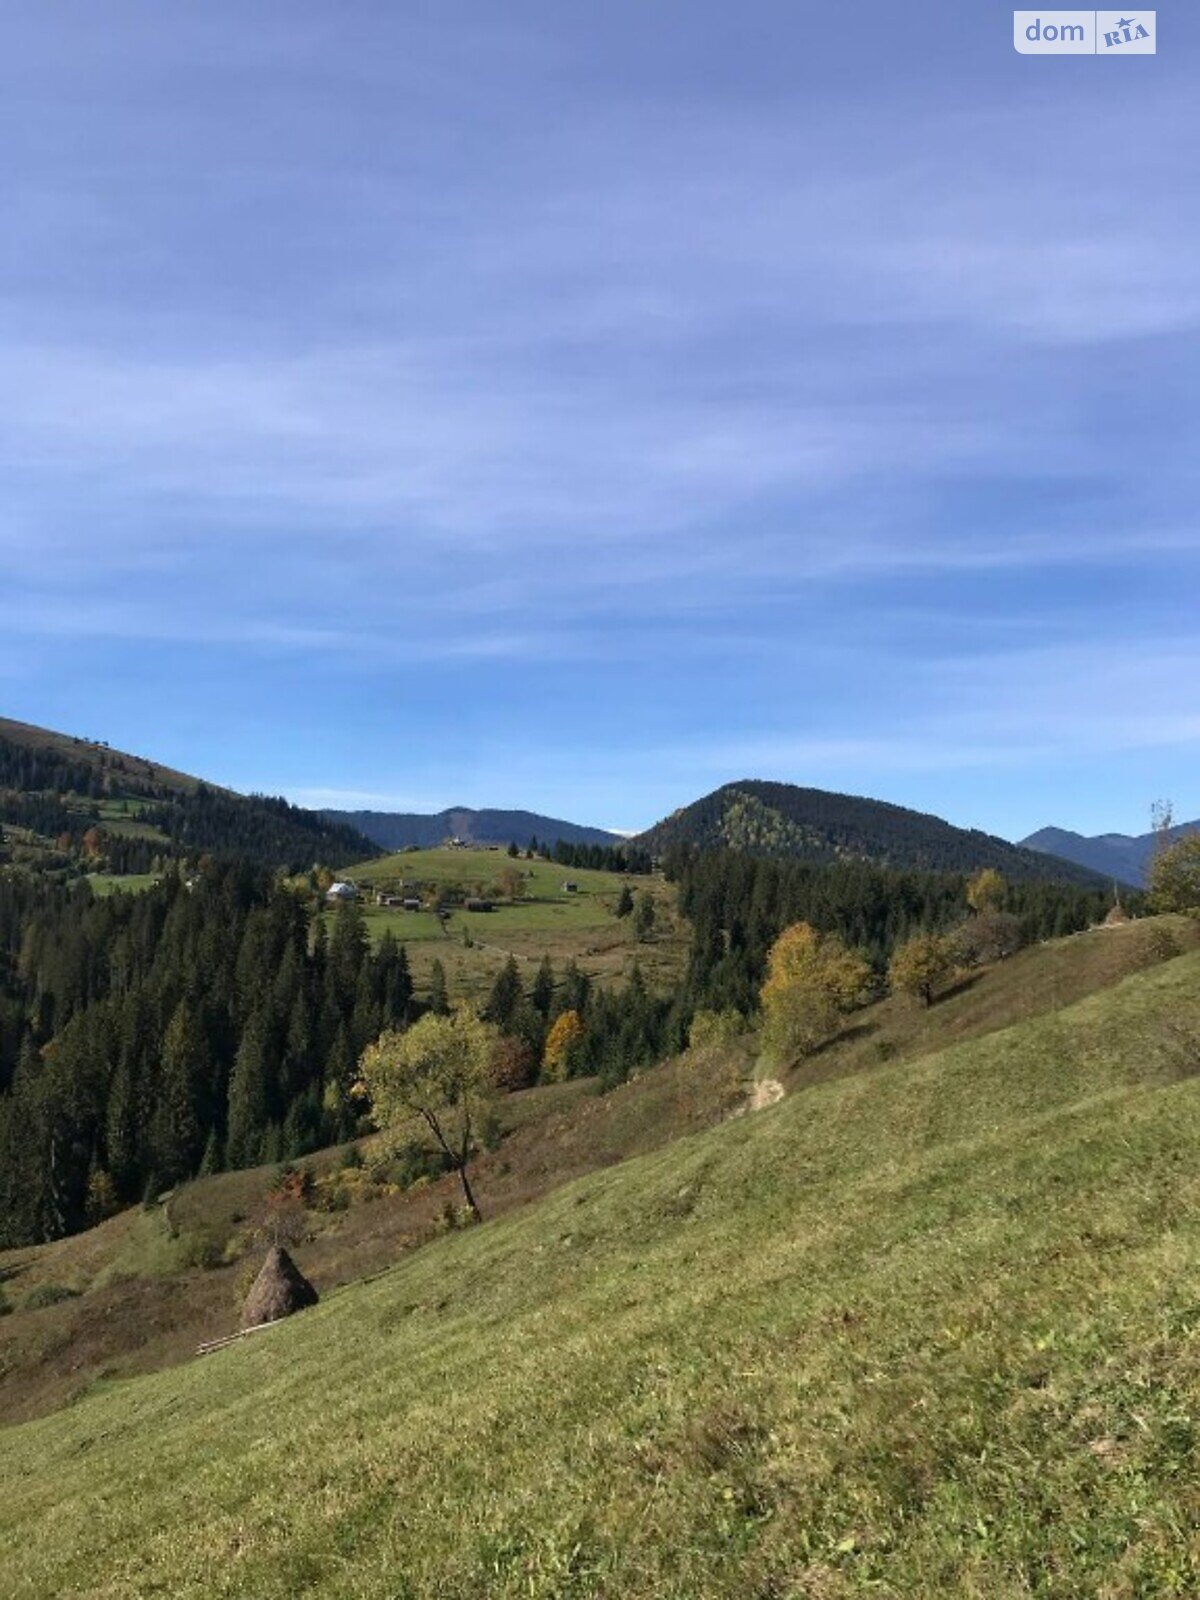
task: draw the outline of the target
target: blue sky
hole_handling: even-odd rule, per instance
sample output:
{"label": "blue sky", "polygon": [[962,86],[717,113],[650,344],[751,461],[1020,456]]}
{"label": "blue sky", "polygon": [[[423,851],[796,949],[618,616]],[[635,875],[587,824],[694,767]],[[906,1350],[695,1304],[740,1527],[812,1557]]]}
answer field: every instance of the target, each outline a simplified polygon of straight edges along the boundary
{"label": "blue sky", "polygon": [[236,786],[334,806],[520,805],[605,825],[638,828],[726,780],[756,775],[886,797],[1013,837],[1046,823],[1143,832],[1155,796],[1200,815],[1200,271],[1198,43],[1195,8],[1159,9],[1159,55],[1125,61],[1016,55],[1009,9],[976,0],[920,6],[672,3],[165,5],[0,3],[0,582],[0,706],[11,715],[106,739]]}

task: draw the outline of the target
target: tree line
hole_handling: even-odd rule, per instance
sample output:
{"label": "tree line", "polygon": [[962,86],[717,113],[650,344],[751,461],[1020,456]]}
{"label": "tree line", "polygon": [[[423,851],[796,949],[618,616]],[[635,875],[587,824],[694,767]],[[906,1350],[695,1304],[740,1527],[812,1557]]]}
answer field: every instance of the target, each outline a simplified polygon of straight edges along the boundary
{"label": "tree line", "polygon": [[[95,899],[84,884],[64,885],[27,873],[0,874],[0,1245],[23,1244],[76,1231],[110,1210],[202,1173],[298,1157],[363,1131],[365,1108],[356,1095],[362,1053],[384,1031],[401,1033],[425,1014],[451,1014],[444,970],[435,962],[427,994],[416,996],[404,949],[389,932],[372,951],[360,908],[341,905],[328,929],[312,899],[252,863],[208,860],[196,868],[172,870],[146,893]],[[675,1002],[652,994],[636,966],[620,992],[602,991],[571,961],[559,975],[546,959],[527,982],[511,958],[497,975],[483,1012],[498,1038],[492,1069],[498,1088],[512,1090],[546,1079],[590,1074],[607,1087],[684,1044],[687,1020]]]}
{"label": "tree line", "polygon": [[357,1131],[351,1093],[362,1051],[384,1028],[406,1025],[417,1010],[404,950],[389,936],[372,953],[360,915],[351,908],[336,917],[329,935],[302,899],[252,864],[210,862],[191,873],[175,872],[147,893],[94,900],[84,886],[55,886],[22,873],[0,876],[0,1243],[13,1244],[62,1235],[84,1225],[99,1207],[134,1200],[200,1172],[299,1155]]}
{"label": "tree line", "polygon": [[[894,951],[917,931],[943,931],[963,922],[968,915],[967,878],[959,873],[899,871],[860,862],[825,865],[678,846],[667,852],[663,870],[677,886],[680,912],[692,923],[692,940],[684,992],[692,1007],[720,1011],[731,1008],[747,1016],[756,1008],[771,945],[786,927],[802,922],[860,952],[873,971],[883,975]],[[1016,918],[1022,942],[1060,936],[1086,928],[1102,918],[1110,901],[1106,892],[1063,882],[1005,882],[997,909]]]}
{"label": "tree line", "polygon": [[532,835],[523,853],[515,839],[508,844],[508,856],[515,858],[522,855],[531,860],[540,857],[569,868],[599,870],[622,874],[645,875],[654,871],[654,859],[650,851],[631,842],[613,846],[594,843],[575,843],[560,839],[551,844]]}
{"label": "tree line", "polygon": [[[312,895],[249,861],[208,858],[194,867],[173,866],[144,894],[95,899],[86,886],[13,871],[0,874],[0,1244],[21,1244],[73,1231],[113,1208],[203,1172],[293,1158],[364,1130],[360,1062],[381,1034],[401,1036],[424,1016],[452,1016],[445,972],[435,961],[426,992],[416,995],[403,947],[388,933],[373,951],[357,904],[341,905],[328,928]],[[488,1073],[501,1091],[573,1076],[592,1076],[603,1091],[687,1045],[696,1015],[753,1014],[766,993],[781,995],[794,1034],[827,1026],[825,1012],[796,1008],[796,974],[821,973],[822,1005],[846,1006],[861,987],[881,986],[890,962],[893,981],[928,999],[940,979],[948,953],[913,937],[964,928],[1002,953],[1023,941],[1071,932],[1101,919],[1108,897],[1069,885],[992,881],[985,892],[956,874],[894,872],[860,863],[826,866],[683,849],[666,863],[694,932],[686,974],[671,994],[653,993],[636,963],[621,988],[601,988],[571,961],[557,973],[549,959],[527,972],[511,957],[497,973],[480,1015],[495,1035]],[[770,953],[784,931],[800,923],[812,931],[783,946],[772,975]],[[982,945],[971,959],[992,959]]]}

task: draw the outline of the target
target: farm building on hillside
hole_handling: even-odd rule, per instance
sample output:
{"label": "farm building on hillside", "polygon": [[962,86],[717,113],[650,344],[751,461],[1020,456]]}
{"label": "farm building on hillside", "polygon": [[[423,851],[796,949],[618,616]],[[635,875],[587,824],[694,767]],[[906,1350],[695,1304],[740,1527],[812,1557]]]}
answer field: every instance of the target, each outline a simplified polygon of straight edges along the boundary
{"label": "farm building on hillside", "polygon": [[420,910],[422,903],[420,899],[415,897],[407,897],[402,900],[403,909],[411,912]]}
{"label": "farm building on hillside", "polygon": [[492,901],[486,899],[475,897],[470,897],[465,900],[465,910],[472,912],[490,912],[494,909]]}
{"label": "farm building on hillside", "polygon": [[563,892],[568,893],[574,893],[578,892],[578,883],[572,880],[567,880],[562,885]]}
{"label": "farm building on hillside", "polygon": [[350,881],[337,881],[331,885],[326,894],[326,900],[333,902],[345,902],[355,900],[358,894],[357,887]]}

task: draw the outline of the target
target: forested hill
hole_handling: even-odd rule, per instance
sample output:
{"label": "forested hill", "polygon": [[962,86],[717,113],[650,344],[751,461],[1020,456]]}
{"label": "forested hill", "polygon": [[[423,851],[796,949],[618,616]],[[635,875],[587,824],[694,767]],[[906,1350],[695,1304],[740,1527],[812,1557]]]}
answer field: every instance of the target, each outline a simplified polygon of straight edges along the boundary
{"label": "forested hill", "polygon": [[391,852],[409,847],[430,848],[441,844],[448,838],[457,837],[467,843],[506,845],[513,841],[523,848],[533,839],[549,847],[558,843],[615,846],[624,842],[622,836],[600,828],[582,825],[523,810],[479,809],[457,807],[434,814],[328,810],[322,813],[328,820],[355,828],[376,844]]}
{"label": "forested hill", "polygon": [[298,869],[321,863],[334,867],[378,853],[372,843],[357,831],[277,798],[240,795],[107,745],[0,718],[0,864],[7,862],[54,869],[88,868],[123,873],[156,871],[164,860],[197,854],[242,855],[265,865]]}
{"label": "forested hill", "polygon": [[729,784],[671,815],[632,841],[659,855],[684,844],[703,849],[731,849],[757,855],[795,858],[815,863],[862,861],[897,869],[968,873],[990,866],[1012,880],[1050,880],[1094,886],[1098,875],[1076,864],[1021,847],[982,832],[957,828],[937,817],[885,802],[781,783],[747,780]]}

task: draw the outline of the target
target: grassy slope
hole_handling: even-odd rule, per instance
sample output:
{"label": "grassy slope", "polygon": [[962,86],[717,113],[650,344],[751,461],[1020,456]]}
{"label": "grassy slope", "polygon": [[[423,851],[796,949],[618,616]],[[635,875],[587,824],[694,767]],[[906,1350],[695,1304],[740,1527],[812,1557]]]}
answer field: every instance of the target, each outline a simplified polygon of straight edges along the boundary
{"label": "grassy slope", "polygon": [[[245,1290],[244,1275],[254,1256],[246,1231],[260,1211],[277,1169],[266,1167],[197,1181],[155,1212],[128,1211],[86,1233],[43,1246],[0,1253],[0,1293],[17,1312],[0,1320],[0,1423],[22,1421],[80,1397],[97,1382],[143,1372],[188,1359],[198,1341],[230,1330]],[[475,1181],[488,1217],[505,1214],[584,1174],[710,1125],[726,1113],[747,1069],[740,1061],[703,1053],[666,1064],[600,1099],[588,1081],[538,1088],[502,1101],[506,1136],[500,1150],[480,1158]],[[1200,942],[1200,926],[1177,917],[1073,937],[1031,950],[983,973],[927,1011],[895,998],[862,1012],[843,1038],[787,1075],[789,1090],[877,1068],[882,1051],[907,1060],[1068,1004],[1156,962],[1155,942],[1168,927],[1180,944]],[[442,1206],[457,1193],[452,1180],[400,1194],[368,1184],[348,1212],[312,1215],[312,1236],[299,1254],[322,1293],[380,1271],[433,1235]],[[70,1289],[73,1297],[36,1311],[23,1309],[29,1297],[47,1289]],[[188,1264],[214,1253],[230,1263],[215,1269]],[[318,1172],[336,1165],[336,1150],[312,1158]]]}
{"label": "grassy slope", "polygon": [[346,869],[345,876],[364,884],[388,884],[408,879],[464,886],[496,879],[504,869],[514,867],[525,873],[529,892],[536,897],[560,897],[562,884],[568,880],[577,883],[580,897],[618,892],[624,879],[620,874],[597,870],[568,868],[541,860],[512,859],[504,850],[440,848],[399,852]]}
{"label": "grassy slope", "polygon": [[71,1410],[0,1436],[0,1552],[12,1595],[600,1596],[1193,1595],[1200,1584],[1194,1468],[1200,1395],[1200,1181],[1200,953],[1190,953],[1064,1009],[928,1056],[813,1085],[778,1105],[573,1183],[530,1210],[429,1247],[396,1269],[220,1355],[85,1400]]}

